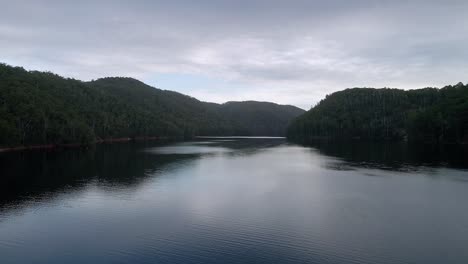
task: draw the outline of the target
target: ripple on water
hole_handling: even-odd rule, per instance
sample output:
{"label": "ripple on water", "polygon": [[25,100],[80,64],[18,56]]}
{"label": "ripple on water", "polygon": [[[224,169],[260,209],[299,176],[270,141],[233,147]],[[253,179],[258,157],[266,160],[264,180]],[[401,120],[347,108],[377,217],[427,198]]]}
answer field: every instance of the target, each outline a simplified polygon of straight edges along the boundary
{"label": "ripple on water", "polygon": [[175,146],[159,147],[147,149],[146,148],[145,152],[156,154],[166,155],[175,154],[187,155],[192,154],[210,154],[227,153],[233,151],[229,149],[222,147],[200,146],[195,146],[187,145],[189,146],[184,146],[180,145],[182,146]]}

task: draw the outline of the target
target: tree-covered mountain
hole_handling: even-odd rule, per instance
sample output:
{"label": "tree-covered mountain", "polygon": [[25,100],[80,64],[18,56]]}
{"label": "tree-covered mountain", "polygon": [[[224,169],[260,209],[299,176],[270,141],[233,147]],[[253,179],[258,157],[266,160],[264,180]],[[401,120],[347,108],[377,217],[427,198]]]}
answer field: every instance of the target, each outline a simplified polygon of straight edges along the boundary
{"label": "tree-covered mountain", "polygon": [[[137,111],[137,115],[131,119],[139,122],[136,127],[132,128],[134,136],[160,135],[169,136],[182,136],[189,137],[195,135],[215,135],[234,134],[234,129],[231,122],[219,114],[210,104],[202,102],[196,99],[176,92],[158,89],[152,87],[132,78],[119,78],[114,77],[100,79],[87,83],[88,86],[100,92],[105,94],[106,98],[124,103]],[[161,127],[160,130],[150,131],[162,126],[157,124],[162,124],[170,130],[166,131]],[[132,120],[126,120],[125,124],[132,124]]]}
{"label": "tree-covered mountain", "polygon": [[288,138],[298,140],[308,140],[324,138],[357,138],[375,140],[403,140],[433,142],[460,143],[468,143],[468,86],[461,83],[454,86],[447,86],[441,89],[431,88],[412,90],[360,88],[347,89],[329,95],[314,107],[294,120],[288,129]]}
{"label": "tree-covered mountain", "polygon": [[280,105],[268,102],[245,101],[243,102],[228,102],[218,106],[218,111],[221,115],[234,122],[234,126],[238,129],[238,134],[254,135],[284,136],[288,126],[292,119],[291,117],[297,117],[306,111],[290,105]]}
{"label": "tree-covered mountain", "polygon": [[0,64],[0,146],[23,146],[43,144],[85,144],[111,138],[166,137],[190,137],[198,135],[263,135],[270,136],[285,135],[286,127],[291,120],[304,111],[298,108],[261,102],[241,102],[222,104],[207,103],[179,93],[154,88],[132,78],[105,78],[89,82],[65,78],[49,72],[27,71],[22,68]]}

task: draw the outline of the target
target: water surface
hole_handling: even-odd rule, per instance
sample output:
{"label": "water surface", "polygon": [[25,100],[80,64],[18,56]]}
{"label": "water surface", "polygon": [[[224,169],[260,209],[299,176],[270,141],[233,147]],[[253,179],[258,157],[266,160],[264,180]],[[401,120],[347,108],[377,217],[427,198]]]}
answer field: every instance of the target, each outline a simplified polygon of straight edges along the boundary
{"label": "water surface", "polygon": [[94,149],[42,152],[0,153],[0,263],[284,263],[468,263],[468,165],[466,152],[462,149],[442,149],[434,147],[411,147],[395,144],[384,145],[357,143],[298,145],[276,138],[205,138],[190,142],[163,144],[135,144],[127,143],[98,146]]}

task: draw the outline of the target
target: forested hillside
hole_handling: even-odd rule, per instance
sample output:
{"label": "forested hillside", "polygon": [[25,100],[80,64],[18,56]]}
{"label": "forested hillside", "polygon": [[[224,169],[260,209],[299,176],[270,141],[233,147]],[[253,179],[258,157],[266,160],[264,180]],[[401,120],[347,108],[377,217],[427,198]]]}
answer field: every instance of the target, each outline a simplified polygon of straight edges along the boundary
{"label": "forested hillside", "polygon": [[431,142],[464,143],[468,142],[468,86],[461,83],[454,86],[447,86],[441,89],[429,88],[413,90],[358,88],[348,89],[329,95],[306,113],[295,119],[288,129],[288,138],[299,140],[307,140],[325,138],[355,138],[375,140],[405,140]]}
{"label": "forested hillside", "polygon": [[288,126],[293,118],[290,117],[297,117],[306,111],[293,106],[275,104],[267,102],[246,101],[244,102],[228,102],[219,106],[219,113],[228,119],[233,121],[235,127],[239,130],[237,134],[258,135],[284,136]]}
{"label": "forested hillside", "polygon": [[[298,108],[260,102],[240,102],[222,105],[202,102],[194,98],[175,92],[157,89],[131,78],[105,78],[90,82],[64,78],[52,73],[32,71],[27,71],[22,68],[0,64],[0,146],[22,146],[46,144],[88,144],[104,139],[150,137],[175,137],[184,138],[200,135],[262,135],[271,136],[284,135],[289,122],[304,111]],[[230,104],[237,106],[231,109]]]}
{"label": "forested hillside", "polygon": [[[130,120],[125,120],[124,124],[131,124],[137,121],[136,127],[132,129],[135,135],[143,136],[148,135],[183,136],[188,137],[195,135],[229,135],[234,134],[234,129],[231,122],[218,113],[216,108],[212,107],[208,104],[191,97],[176,92],[157,89],[147,85],[137,80],[129,78],[113,78],[105,78],[87,83],[88,86],[104,94],[113,101],[120,101],[138,111],[138,114]],[[164,127],[170,129],[165,132]]]}

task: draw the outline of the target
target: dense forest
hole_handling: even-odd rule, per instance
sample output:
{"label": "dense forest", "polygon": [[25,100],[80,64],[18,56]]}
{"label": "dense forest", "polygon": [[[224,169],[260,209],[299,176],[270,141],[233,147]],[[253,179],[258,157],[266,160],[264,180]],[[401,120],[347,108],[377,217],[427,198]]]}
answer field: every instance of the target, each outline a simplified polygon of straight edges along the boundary
{"label": "dense forest", "polygon": [[163,137],[189,138],[200,135],[240,135],[283,136],[290,121],[305,111],[295,107],[262,102],[231,102],[224,104],[207,103],[176,92],[158,89],[131,78],[104,78],[89,82],[65,78],[49,72],[26,71],[22,68],[0,64],[0,146],[24,146],[50,144],[89,144],[105,139],[128,138]]}
{"label": "dense forest", "polygon": [[303,141],[328,138],[341,138],[345,139],[354,138],[373,140],[400,140],[449,143],[468,143],[468,86],[460,83],[454,86],[447,86],[441,89],[431,88],[412,90],[360,88],[347,89],[329,95],[314,107],[294,120],[288,129],[288,138]]}

